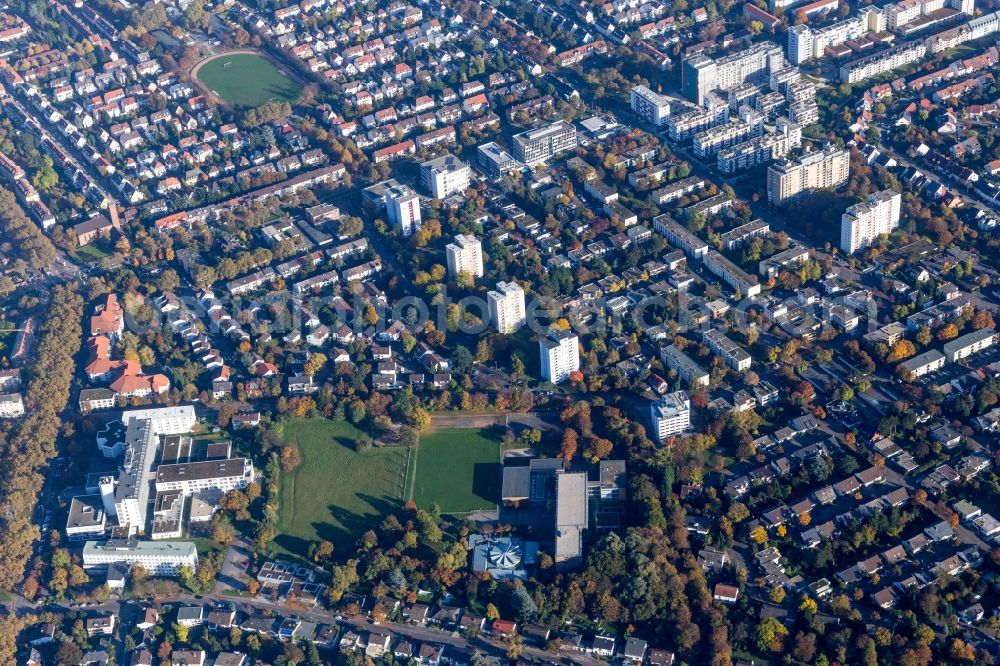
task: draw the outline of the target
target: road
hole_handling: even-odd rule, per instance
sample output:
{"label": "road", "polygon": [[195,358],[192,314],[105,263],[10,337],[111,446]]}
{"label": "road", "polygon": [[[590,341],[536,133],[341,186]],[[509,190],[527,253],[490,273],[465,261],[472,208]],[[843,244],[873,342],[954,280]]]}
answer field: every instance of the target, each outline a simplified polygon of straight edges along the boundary
{"label": "road", "polygon": [[[333,625],[363,633],[377,629],[392,634],[394,638],[426,643],[442,644],[457,652],[470,655],[476,652],[506,658],[507,646],[504,642],[485,635],[468,638],[457,633],[422,625],[388,621],[376,624],[364,615],[338,616],[323,609],[299,606],[281,605],[262,597],[247,599],[229,596],[181,594],[158,599],[156,603],[159,607],[177,605],[222,605],[233,606],[242,613],[271,612],[277,617],[292,616],[318,624]],[[66,603],[54,604],[57,609],[64,611],[84,610],[89,613],[114,613],[123,619],[119,627],[128,627],[126,620],[134,622],[144,606],[133,601],[113,599],[101,604],[83,607]],[[586,655],[575,653],[568,655],[525,645],[522,653],[523,657],[548,662],[568,661],[583,666],[598,666],[600,662]],[[12,607],[18,615],[37,612],[36,606],[16,596],[7,606]],[[122,631],[118,637],[120,654],[124,654],[122,642],[127,632]]]}

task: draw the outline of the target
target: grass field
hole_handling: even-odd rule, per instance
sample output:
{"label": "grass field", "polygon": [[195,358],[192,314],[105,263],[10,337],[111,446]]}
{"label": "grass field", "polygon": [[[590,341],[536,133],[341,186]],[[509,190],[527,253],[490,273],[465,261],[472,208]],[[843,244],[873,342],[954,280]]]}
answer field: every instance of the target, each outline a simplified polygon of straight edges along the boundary
{"label": "grass field", "polygon": [[278,547],[287,553],[304,556],[311,542],[329,540],[343,553],[341,546],[353,544],[361,534],[378,523],[390,512],[401,506],[407,459],[406,449],[373,449],[360,453],[354,450],[354,442],[364,434],[349,423],[318,418],[293,420],[282,426],[282,434],[286,442],[296,442],[302,455],[302,464],[290,474],[281,474],[279,536],[274,540]]}
{"label": "grass field", "polygon": [[419,507],[426,508],[436,501],[443,513],[462,514],[474,511],[495,509],[499,500],[500,488],[500,442],[472,429],[442,429],[421,435],[415,462],[416,472],[412,487],[412,497]]}
{"label": "grass field", "polygon": [[278,69],[278,67],[264,56],[251,53],[236,53],[228,55],[224,55],[204,63],[197,72],[197,78],[208,88],[230,105],[256,107],[270,101],[295,101],[303,88],[296,81]]}

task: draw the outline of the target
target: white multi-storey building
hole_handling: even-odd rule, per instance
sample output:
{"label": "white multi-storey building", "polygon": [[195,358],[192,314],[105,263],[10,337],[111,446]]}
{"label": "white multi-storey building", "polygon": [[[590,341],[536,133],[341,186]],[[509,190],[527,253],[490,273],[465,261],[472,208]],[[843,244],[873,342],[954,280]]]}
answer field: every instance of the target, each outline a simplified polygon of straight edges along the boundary
{"label": "white multi-storey building", "polygon": [[709,250],[703,260],[705,267],[735,290],[740,292],[744,298],[752,298],[760,294],[761,286],[757,276],[748,273],[721,254],[714,250]]}
{"label": "white multi-storey building", "polygon": [[722,173],[729,174],[780,158],[801,145],[801,125],[786,118],[779,118],[776,122],[776,130],[745,142],[720,151],[717,157],[717,166]]}
{"label": "white multi-storey building", "polygon": [[827,47],[834,47],[861,36],[868,30],[868,24],[864,17],[858,15],[821,28],[813,29],[807,24],[796,25],[789,28],[788,37],[788,58],[793,64],[798,65],[813,59],[822,58]]}
{"label": "white multi-storey building", "polygon": [[727,366],[739,372],[744,372],[750,369],[752,362],[752,358],[748,352],[718,329],[709,329],[703,333],[703,340],[714,353],[723,359]]}
{"label": "white multi-storey building", "polygon": [[135,565],[139,565],[150,574],[157,576],[176,576],[179,568],[183,566],[194,570],[198,563],[197,550],[193,542],[120,540],[87,541],[83,549],[83,565],[85,569],[104,569],[111,565],[123,565],[130,568]]}
{"label": "white multi-storey building", "polygon": [[669,138],[673,141],[683,141],[699,133],[726,121],[729,116],[729,108],[728,104],[712,108],[697,108],[670,117],[666,124]]}
{"label": "white multi-storey building", "polygon": [[449,154],[421,164],[421,182],[425,189],[438,199],[444,199],[454,194],[463,192],[468,189],[470,183],[471,171],[470,167],[457,157]]}
{"label": "white multi-storey building", "polygon": [[233,458],[231,459],[215,460],[159,465],[156,470],[155,485],[157,493],[176,491],[186,496],[205,491],[214,490],[224,493],[234,490],[244,490],[254,479],[254,470],[251,461],[246,458]]}
{"label": "white multi-storey building", "polygon": [[400,185],[386,189],[384,199],[390,224],[401,232],[402,237],[409,237],[421,227],[421,215],[419,197],[413,190],[404,185]]}
{"label": "white multi-storey building", "polygon": [[900,218],[901,195],[897,192],[886,190],[869,195],[866,201],[848,207],[842,215],[840,248],[849,254],[869,246],[879,237],[889,233],[898,226]]}
{"label": "white multi-storey building", "polygon": [[100,492],[106,513],[117,518],[118,525],[138,532],[145,529],[149,497],[149,476],[155,460],[160,435],[181,434],[193,430],[196,420],[193,406],[185,406],[125,411],[121,419],[125,427],[124,441],[108,446],[105,455],[120,447],[124,455],[122,466],[117,474],[101,477],[99,484]]}
{"label": "white multi-storey building", "polygon": [[910,64],[922,59],[927,54],[927,47],[924,41],[910,41],[844,64],[840,68],[840,82],[856,83]]}
{"label": "white multi-storey building", "polygon": [[763,115],[751,109],[746,109],[747,120],[735,120],[696,134],[693,139],[693,147],[695,154],[701,157],[707,157],[733,145],[763,135]]}
{"label": "white multi-storey building", "polygon": [[470,234],[459,234],[455,238],[453,243],[449,243],[446,247],[446,255],[449,274],[452,278],[457,278],[462,271],[466,272],[473,277],[482,277],[484,273],[484,268],[482,244],[479,240]]}
{"label": "white multi-storey building", "polygon": [[580,366],[578,336],[570,330],[551,330],[546,337],[539,340],[539,348],[541,363],[541,375],[543,379],[556,384],[560,383],[568,379],[571,373],[578,370]]}
{"label": "white multi-storey building", "polygon": [[770,166],[768,170],[768,198],[771,203],[781,203],[811,189],[834,188],[846,182],[849,176],[849,155],[846,150],[829,147],[821,151],[809,152],[795,160],[786,160]]}
{"label": "white multi-storey building", "polygon": [[653,91],[645,86],[641,85],[634,87],[631,91],[631,107],[640,117],[656,126],[663,126],[670,114],[670,99]]}
{"label": "white multi-storey building", "polygon": [[516,160],[506,151],[494,142],[489,142],[478,147],[477,154],[478,163],[480,167],[489,177],[498,179],[517,168],[518,164]]}
{"label": "white multi-storey building", "polygon": [[494,330],[505,335],[516,331],[526,322],[525,294],[523,289],[515,282],[502,282],[497,282],[496,289],[487,292],[490,319]]}
{"label": "white multi-storey building", "polygon": [[578,145],[575,126],[561,120],[546,126],[530,130],[512,136],[512,144],[515,158],[529,166],[534,166],[544,162],[561,152],[574,149]]}
{"label": "white multi-storey building", "polygon": [[944,344],[942,350],[948,362],[955,362],[977,353],[994,345],[997,340],[997,331],[992,328],[983,328],[959,337]]}
{"label": "white multi-storey building", "polygon": [[652,431],[661,443],[670,436],[682,433],[688,430],[690,426],[690,401],[686,392],[682,391],[665,394],[660,400],[652,403],[650,407],[650,416]]}
{"label": "white multi-storey building", "polygon": [[727,91],[747,82],[766,79],[769,72],[779,69],[785,63],[781,47],[773,42],[761,42],[739,52],[715,60],[702,54],[684,61],[682,72],[682,87],[687,98],[702,105],[709,92],[716,90]]}

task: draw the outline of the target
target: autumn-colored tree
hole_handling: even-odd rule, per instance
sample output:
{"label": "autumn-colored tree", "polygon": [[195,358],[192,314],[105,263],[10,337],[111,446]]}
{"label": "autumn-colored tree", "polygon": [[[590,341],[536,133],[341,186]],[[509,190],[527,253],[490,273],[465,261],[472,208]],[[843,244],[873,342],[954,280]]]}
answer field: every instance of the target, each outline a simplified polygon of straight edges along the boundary
{"label": "autumn-colored tree", "polygon": [[571,462],[577,451],[578,447],[578,436],[576,431],[572,428],[567,428],[563,434],[559,456],[564,460],[567,465]]}
{"label": "autumn-colored tree", "polygon": [[971,323],[973,330],[980,330],[986,328],[995,328],[994,318],[990,312],[986,310],[979,310],[973,317]]}
{"label": "autumn-colored tree", "polygon": [[903,339],[894,343],[886,359],[886,363],[895,363],[910,358],[916,354],[916,349],[911,341]]}
{"label": "autumn-colored tree", "polygon": [[959,333],[959,331],[956,325],[952,323],[948,323],[943,326],[937,331],[936,336],[937,340],[942,342],[951,340],[957,337]]}

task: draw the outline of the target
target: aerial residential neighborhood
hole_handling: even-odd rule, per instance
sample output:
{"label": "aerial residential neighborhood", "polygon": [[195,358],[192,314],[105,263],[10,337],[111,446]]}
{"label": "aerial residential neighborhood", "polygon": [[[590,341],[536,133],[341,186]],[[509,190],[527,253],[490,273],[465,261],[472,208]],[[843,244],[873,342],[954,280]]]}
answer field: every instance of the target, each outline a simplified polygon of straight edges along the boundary
{"label": "aerial residential neighborhood", "polygon": [[1000,655],[1000,136],[1000,8],[994,0],[760,0],[756,2],[341,0],[9,0],[0,14],[0,663],[37,666],[178,665],[670,666],[995,664]]}

